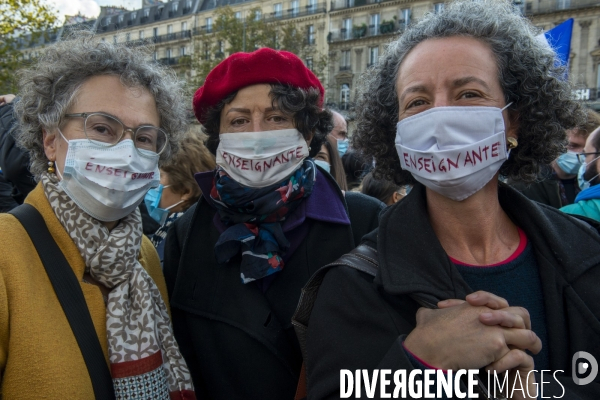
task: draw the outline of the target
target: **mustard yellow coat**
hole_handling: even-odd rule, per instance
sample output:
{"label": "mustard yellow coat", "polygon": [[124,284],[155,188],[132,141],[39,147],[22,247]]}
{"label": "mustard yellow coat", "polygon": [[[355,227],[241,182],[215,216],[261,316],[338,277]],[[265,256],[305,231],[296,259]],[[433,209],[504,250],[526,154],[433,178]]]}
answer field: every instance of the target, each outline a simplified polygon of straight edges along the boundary
{"label": "mustard yellow coat", "polygon": [[[90,377],[76,340],[38,255],[28,235],[16,218],[8,214],[0,214],[0,400],[21,399],[94,399]],[[50,232],[78,278],[103,351],[108,362],[106,323],[106,310],[102,295],[98,287],[82,282],[85,265],[74,243],[55,215],[40,185],[27,197],[26,202],[34,206],[42,215]],[[153,278],[166,302],[167,297],[166,286],[156,251],[148,239],[144,236],[139,260]]]}

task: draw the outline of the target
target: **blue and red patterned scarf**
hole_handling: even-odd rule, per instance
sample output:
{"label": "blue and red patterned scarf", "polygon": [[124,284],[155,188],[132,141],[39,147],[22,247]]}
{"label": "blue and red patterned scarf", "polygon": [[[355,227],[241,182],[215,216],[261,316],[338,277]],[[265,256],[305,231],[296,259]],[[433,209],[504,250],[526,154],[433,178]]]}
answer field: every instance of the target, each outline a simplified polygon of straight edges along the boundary
{"label": "blue and red patterned scarf", "polygon": [[218,211],[222,222],[228,227],[221,235],[215,246],[215,252],[218,263],[225,263],[241,251],[242,258],[240,270],[242,282],[246,283],[263,278],[283,269],[284,265],[282,257],[289,249],[290,245],[283,232],[281,225],[289,213],[296,209],[303,199],[311,195],[316,175],[315,163],[310,159],[305,159],[301,167],[284,181],[262,188],[254,188],[243,186],[231,178],[221,169],[217,168],[210,196]]}

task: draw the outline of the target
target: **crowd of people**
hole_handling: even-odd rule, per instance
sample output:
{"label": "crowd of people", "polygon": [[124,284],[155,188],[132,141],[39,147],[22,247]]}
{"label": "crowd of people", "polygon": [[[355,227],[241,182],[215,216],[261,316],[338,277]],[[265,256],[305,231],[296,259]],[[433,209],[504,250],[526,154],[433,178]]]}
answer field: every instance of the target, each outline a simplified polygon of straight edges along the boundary
{"label": "crowd of people", "polygon": [[[185,99],[182,82],[143,48],[101,41],[82,31],[48,47],[36,62],[21,71],[18,95],[0,95],[0,385],[1,399],[341,399],[341,371],[483,370],[508,376],[505,399],[600,399],[600,376],[592,375],[583,385],[575,370],[576,353],[600,359],[600,116],[571,98],[572,87],[552,49],[539,41],[536,28],[503,0],[455,0],[440,13],[428,14],[389,44],[380,61],[361,76],[352,128],[341,113],[325,108],[325,87],[296,54],[267,48],[228,56],[212,69],[189,103]],[[385,399],[383,378],[368,389]],[[199,125],[187,125],[191,108]],[[554,373],[552,382],[544,381],[543,369]]]}

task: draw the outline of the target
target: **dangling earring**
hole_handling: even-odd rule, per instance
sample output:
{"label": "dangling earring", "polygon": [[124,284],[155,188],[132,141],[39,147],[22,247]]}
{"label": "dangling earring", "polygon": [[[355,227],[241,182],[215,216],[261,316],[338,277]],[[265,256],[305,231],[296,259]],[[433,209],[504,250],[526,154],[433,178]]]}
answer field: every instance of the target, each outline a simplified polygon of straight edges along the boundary
{"label": "dangling earring", "polygon": [[48,173],[52,174],[55,173],[54,163],[53,161],[49,161],[48,164],[48,170],[47,168]]}
{"label": "dangling earring", "polygon": [[510,150],[515,148],[518,146],[518,142],[516,138],[510,137],[508,137],[507,140],[507,148]]}

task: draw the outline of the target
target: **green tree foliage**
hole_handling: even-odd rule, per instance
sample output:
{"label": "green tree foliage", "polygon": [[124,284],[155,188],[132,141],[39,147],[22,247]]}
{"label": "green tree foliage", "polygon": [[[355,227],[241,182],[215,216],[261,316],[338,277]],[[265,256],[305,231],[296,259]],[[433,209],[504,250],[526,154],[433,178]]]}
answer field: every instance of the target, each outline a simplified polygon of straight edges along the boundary
{"label": "green tree foliage", "polygon": [[208,73],[220,62],[226,57],[237,52],[250,52],[263,47],[289,51],[297,55],[303,60],[312,62],[313,72],[323,81],[327,63],[327,56],[316,52],[315,46],[308,44],[306,31],[300,28],[292,21],[268,20],[263,17],[260,7],[252,8],[244,21],[236,18],[232,7],[227,6],[216,11],[212,32],[204,32],[196,38],[194,54],[192,58],[191,67],[195,74],[191,82],[190,90],[194,90],[203,84]]}
{"label": "green tree foliage", "polygon": [[56,12],[44,0],[0,0],[0,94],[10,93],[16,91],[16,71],[24,64],[23,50],[42,40],[52,34],[57,21]]}

